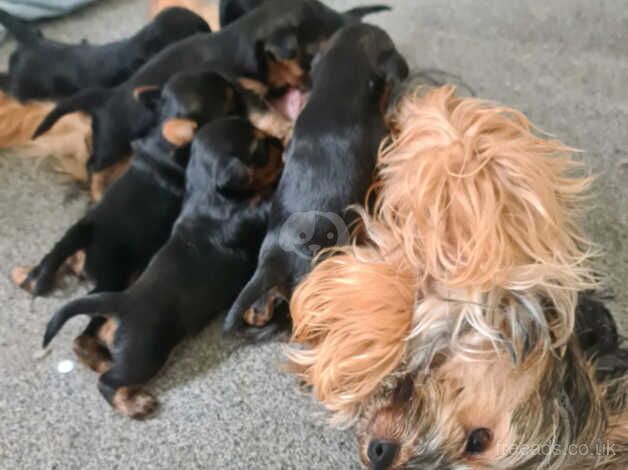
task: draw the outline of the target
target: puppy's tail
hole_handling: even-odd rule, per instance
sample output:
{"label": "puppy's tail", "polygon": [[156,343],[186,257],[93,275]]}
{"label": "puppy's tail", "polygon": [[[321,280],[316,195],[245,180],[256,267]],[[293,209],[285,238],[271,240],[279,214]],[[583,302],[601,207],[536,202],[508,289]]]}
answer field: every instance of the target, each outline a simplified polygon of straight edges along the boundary
{"label": "puppy's tail", "polygon": [[44,118],[35,131],[33,135],[33,140],[50,130],[57,121],[66,115],[74,112],[81,111],[91,115],[94,109],[98,106],[106,102],[110,95],[110,90],[94,88],[84,90],[58,102],[51,112]]}
{"label": "puppy's tail", "polygon": [[110,293],[99,293],[86,296],[70,302],[56,312],[48,324],[44,335],[43,346],[45,348],[57,334],[68,320],[80,314],[86,314],[92,316],[106,314],[114,314],[119,315],[121,309],[124,305],[125,293],[121,292],[112,292]]}
{"label": "puppy's tail", "polygon": [[373,5],[369,6],[356,7],[346,11],[343,14],[353,20],[360,20],[364,17],[368,15],[391,10],[393,9],[389,6],[385,5]]}
{"label": "puppy's tail", "polygon": [[262,262],[255,273],[241,292],[229,311],[225,319],[223,326],[224,333],[229,333],[241,322],[245,312],[261,297],[265,294],[276,284],[276,280],[271,278],[270,273],[263,266]]}
{"label": "puppy's tail", "polygon": [[38,44],[41,40],[41,35],[36,31],[27,26],[25,22],[18,18],[10,14],[4,10],[0,9],[0,24],[4,26],[16,39],[19,42],[24,45],[33,45]]}

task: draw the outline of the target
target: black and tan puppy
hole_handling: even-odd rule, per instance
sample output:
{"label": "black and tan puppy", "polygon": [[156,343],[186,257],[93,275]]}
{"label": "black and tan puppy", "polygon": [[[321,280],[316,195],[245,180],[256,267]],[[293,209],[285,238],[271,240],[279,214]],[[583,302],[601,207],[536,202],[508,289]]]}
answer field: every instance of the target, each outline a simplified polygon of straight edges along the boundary
{"label": "black and tan puppy", "polygon": [[85,249],[85,271],[95,282],[95,291],[112,291],[125,289],[132,280],[140,274],[156,251],[167,241],[173,224],[180,211],[184,190],[184,174],[189,152],[189,144],[193,139],[196,126],[241,111],[238,98],[230,84],[218,75],[211,73],[184,72],[173,77],[162,90],[160,104],[161,122],[144,138],[134,143],[134,156],[129,170],[109,188],[103,199],[72,227],[20,285],[36,296],[44,294],[52,288],[59,268],[72,254]]}
{"label": "black and tan puppy", "polygon": [[[35,137],[47,132],[60,117],[71,112],[82,111],[92,115],[93,149],[88,165],[90,172],[96,172],[114,164],[128,154],[130,142],[151,128],[154,116],[134,100],[134,93],[147,87],[161,86],[177,71],[201,66],[219,71],[231,79],[243,79],[247,84],[263,93],[268,91],[303,86],[311,58],[334,32],[347,23],[358,21],[360,15],[338,13],[316,0],[269,0],[215,34],[194,35],[165,49],[146,64],[126,82],[114,89],[90,89],[61,101],[36,130]],[[379,10],[370,7],[365,13]]]}
{"label": "black and tan puppy", "polygon": [[[92,348],[83,360],[101,374],[98,388],[107,401],[116,409],[133,418],[145,417],[155,409],[157,402],[142,386],[158,372],[175,346],[185,337],[196,334],[213,318],[227,309],[254,270],[258,251],[267,225],[268,201],[257,192],[270,186],[278,174],[282,148],[277,140],[260,135],[246,120],[231,118],[213,122],[200,130],[193,143],[190,162],[187,169],[185,202],[168,243],[158,252],[138,281],[124,292],[94,294],[69,303],[55,314],[45,332],[44,347],[48,344],[67,320],[79,314],[111,314],[111,320],[94,333],[93,341],[100,341],[100,349]],[[78,341],[86,342],[86,338],[78,337]]]}
{"label": "black and tan puppy", "polygon": [[0,24],[4,25],[15,37],[18,42],[18,49],[11,55],[9,68],[7,89],[8,93],[19,100],[40,99],[60,99],[71,95],[80,90],[91,87],[113,87],[123,82],[152,57],[167,46],[197,33],[207,33],[211,30],[202,18],[189,10],[181,8],[171,8],[162,12],[150,23],[129,39],[118,41],[103,45],[82,44],[78,45],[69,45],[44,38],[39,32],[33,30],[20,20],[0,9]]}
{"label": "black and tan puppy", "polygon": [[378,148],[386,133],[383,113],[391,84],[406,78],[409,68],[387,34],[377,27],[365,24],[355,24],[344,28],[333,36],[328,47],[315,62],[312,72],[313,87],[309,101],[297,120],[286,156],[286,165],[276,193],[273,198],[268,232],[261,249],[257,270],[232,307],[225,321],[225,330],[231,330],[245,314],[247,322],[258,326],[271,317],[274,296],[289,296],[296,282],[311,269],[311,261],[320,249],[345,242],[343,233],[350,222],[345,212],[349,205],[363,202],[371,181]]}

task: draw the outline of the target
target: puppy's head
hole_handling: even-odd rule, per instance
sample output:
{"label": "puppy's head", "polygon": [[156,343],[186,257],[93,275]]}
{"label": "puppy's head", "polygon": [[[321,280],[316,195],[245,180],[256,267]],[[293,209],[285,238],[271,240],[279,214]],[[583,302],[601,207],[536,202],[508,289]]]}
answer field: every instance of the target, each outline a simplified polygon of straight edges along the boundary
{"label": "puppy's head", "polygon": [[163,89],[156,87],[144,87],[135,91],[135,97],[147,107],[159,115],[159,121],[162,127],[162,134],[165,140],[175,147],[179,148],[190,143],[194,137],[196,129],[213,120],[238,112],[242,106],[239,94],[229,82],[217,73],[201,71],[179,73],[172,77],[166,84]]}
{"label": "puppy's head", "polygon": [[408,76],[409,71],[408,64],[396,48],[393,42],[387,33],[378,27],[367,24],[357,23],[344,27],[336,33],[320,52],[314,60],[312,70],[312,79],[316,82],[318,78],[323,78],[323,82],[329,82],[331,77],[338,79],[339,74],[350,74],[351,78],[355,83],[356,91],[356,96],[362,99],[364,94],[368,94],[374,102],[378,104],[382,112],[387,108],[391,90]]}
{"label": "puppy's head", "polygon": [[338,12],[315,0],[268,0],[257,10],[259,30],[258,34],[259,46],[267,66],[267,84],[272,88],[294,87],[303,88],[309,84],[307,74],[310,69],[312,60],[329,38],[344,25],[355,22],[365,15],[387,9],[382,7],[358,9],[345,13]]}
{"label": "puppy's head", "polygon": [[223,195],[240,198],[253,196],[256,192],[271,186],[277,181],[281,168],[282,146],[278,140],[263,134],[252,127],[248,121],[238,118],[224,118],[206,125],[199,131],[192,145],[192,155],[188,168],[188,180],[193,185],[199,180],[207,192],[208,182],[215,191]]}

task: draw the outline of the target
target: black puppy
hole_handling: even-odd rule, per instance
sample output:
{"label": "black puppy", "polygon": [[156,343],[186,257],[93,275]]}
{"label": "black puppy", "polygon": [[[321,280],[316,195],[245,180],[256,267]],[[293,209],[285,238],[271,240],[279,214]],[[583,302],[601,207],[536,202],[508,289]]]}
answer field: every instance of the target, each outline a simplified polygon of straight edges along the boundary
{"label": "black puppy", "polygon": [[16,38],[19,44],[17,50],[11,55],[9,68],[7,92],[19,100],[38,99],[58,99],[69,96],[82,89],[90,87],[101,87],[106,88],[118,85],[127,79],[141,66],[153,56],[167,46],[197,33],[207,33],[211,30],[202,18],[189,10],[181,8],[170,8],[162,12],[149,24],[142,29],[131,38],[103,45],[69,45],[46,39],[39,33],[31,29],[23,22],[0,9],[0,21]]}
{"label": "black puppy", "polygon": [[213,318],[226,310],[254,270],[259,246],[263,238],[267,220],[268,199],[262,200],[257,192],[272,182],[271,174],[277,176],[277,164],[281,159],[281,146],[275,139],[263,137],[246,121],[236,118],[214,121],[200,130],[193,143],[191,159],[186,174],[186,192],[184,205],[167,244],[158,252],[138,281],[124,292],[95,294],[71,302],[56,313],[48,325],[43,346],[48,344],[67,320],[79,314],[112,314],[112,319],[94,339],[102,341],[99,356],[84,359],[102,374],[98,386],[101,393],[112,406],[130,417],[141,418],[152,412],[157,403],[154,397],[140,387],[155,375],[165,362],[173,348],[185,337],[198,333]]}
{"label": "black puppy", "polygon": [[[273,89],[282,89],[288,86],[302,86],[306,79],[305,72],[313,56],[324,42],[343,25],[359,20],[355,14],[341,14],[325,6],[317,0],[269,0],[215,34],[200,34],[168,47],[147,63],[123,84],[112,90],[96,89],[87,90],[60,102],[38,127],[35,137],[47,132],[60,117],[71,112],[82,111],[92,115],[93,149],[88,165],[89,172],[97,172],[112,165],[129,153],[129,143],[152,126],[154,116],[134,100],[134,93],[147,87],[161,86],[174,72],[201,65],[218,71],[233,80],[242,78],[261,87],[265,85]],[[369,7],[365,13],[387,9],[387,7]]]}
{"label": "black puppy", "polygon": [[313,87],[309,101],[296,122],[292,139],[286,153],[286,166],[273,199],[268,232],[261,249],[257,270],[232,307],[225,321],[225,330],[231,330],[244,315],[248,323],[259,326],[271,318],[274,296],[289,297],[294,286],[311,268],[312,257],[322,248],[345,242],[346,228],[351,222],[344,212],[349,205],[364,202],[365,194],[371,182],[378,148],[387,131],[383,115],[391,83],[405,79],[408,73],[408,65],[385,32],[373,25],[355,24],[342,29],[332,37],[327,49],[315,61],[312,71]]}
{"label": "black puppy", "polygon": [[140,274],[156,251],[167,241],[172,225],[179,214],[184,190],[184,174],[189,152],[188,145],[192,140],[196,126],[227,115],[240,112],[241,106],[232,86],[220,76],[212,73],[184,72],[173,77],[162,91],[160,104],[161,122],[144,138],[134,143],[134,157],[128,171],[109,188],[102,200],[89,211],[87,215],[70,228],[49,254],[29,274],[21,285],[36,296],[47,293],[53,286],[57,271],[67,258],[80,250],[85,250],[85,271],[95,282],[95,291],[112,291],[125,289],[134,277]]}

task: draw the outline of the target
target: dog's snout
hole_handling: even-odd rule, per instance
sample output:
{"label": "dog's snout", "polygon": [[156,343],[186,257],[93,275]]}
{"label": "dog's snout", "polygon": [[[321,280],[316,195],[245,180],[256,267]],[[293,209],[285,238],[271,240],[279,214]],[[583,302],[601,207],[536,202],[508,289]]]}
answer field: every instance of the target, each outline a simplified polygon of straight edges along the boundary
{"label": "dog's snout", "polygon": [[376,439],[371,441],[368,447],[367,454],[372,470],[386,470],[391,467],[399,450],[399,445],[394,442]]}

